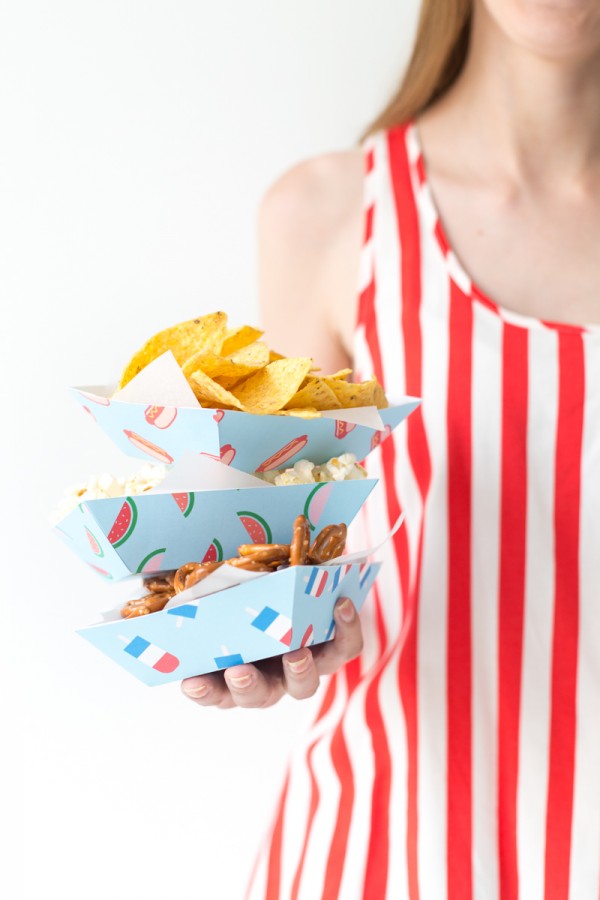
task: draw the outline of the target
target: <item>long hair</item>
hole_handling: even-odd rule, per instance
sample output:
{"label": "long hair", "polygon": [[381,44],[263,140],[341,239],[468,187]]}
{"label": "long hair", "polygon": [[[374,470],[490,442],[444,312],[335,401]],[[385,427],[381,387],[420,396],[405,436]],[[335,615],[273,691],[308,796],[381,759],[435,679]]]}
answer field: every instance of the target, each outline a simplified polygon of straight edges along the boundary
{"label": "long hair", "polygon": [[381,129],[387,129],[412,119],[420,114],[444,93],[455,81],[464,64],[468,49],[474,0],[423,0],[421,8],[414,47],[409,63],[399,89],[383,110],[365,131],[363,137]]}

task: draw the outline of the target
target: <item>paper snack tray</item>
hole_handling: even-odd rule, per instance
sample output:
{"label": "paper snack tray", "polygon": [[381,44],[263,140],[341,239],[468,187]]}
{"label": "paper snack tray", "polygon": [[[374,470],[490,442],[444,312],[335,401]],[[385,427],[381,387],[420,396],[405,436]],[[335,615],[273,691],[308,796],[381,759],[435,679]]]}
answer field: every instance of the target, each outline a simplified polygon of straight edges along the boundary
{"label": "paper snack tray", "polygon": [[115,395],[110,387],[71,387],[72,396],[125,454],[170,465],[188,451],[209,453],[229,465],[246,472],[265,471],[285,467],[302,457],[320,463],[346,452],[354,453],[358,459],[363,459],[384,440],[421,402],[417,398],[404,397],[399,404],[378,410],[373,407],[326,411],[318,418],[307,419],[295,416],[257,415],[229,410],[207,409],[200,406],[172,354],[168,351],[149,365],[124,388]]}
{"label": "paper snack tray", "polygon": [[290,567],[196,599],[186,599],[194,592],[193,588],[178,596],[179,602],[153,614],[126,619],[114,615],[112,620],[80,629],[79,634],[145,684],[153,686],[247,662],[253,662],[331,639],[334,633],[333,608],[338,596],[349,596],[359,610],[372,585],[381,563],[363,563],[338,565]]}
{"label": "paper snack tray", "polygon": [[[290,543],[294,519],[301,513],[307,516],[314,535],[326,525],[351,522],[378,481],[369,479],[284,486],[272,486],[206,457],[183,458],[161,485],[152,491],[138,496],[94,499],[81,503],[55,526],[57,533],[76,554],[101,576],[115,581],[137,574],[147,574],[176,568],[190,561],[220,560],[237,555],[239,545],[245,543]],[[192,472],[199,470],[202,476],[194,482]],[[212,472],[213,488],[206,488]],[[215,489],[220,482],[223,488]]]}

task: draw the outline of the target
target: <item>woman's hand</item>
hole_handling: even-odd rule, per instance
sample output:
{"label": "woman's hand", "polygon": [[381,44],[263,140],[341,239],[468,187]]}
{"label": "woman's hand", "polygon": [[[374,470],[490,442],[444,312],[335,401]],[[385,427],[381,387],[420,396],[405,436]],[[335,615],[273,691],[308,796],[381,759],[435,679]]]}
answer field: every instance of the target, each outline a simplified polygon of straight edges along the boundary
{"label": "woman's hand", "polygon": [[188,697],[201,706],[215,706],[219,708],[248,707],[265,708],[274,704],[286,693],[296,699],[306,699],[315,693],[319,685],[320,676],[333,673],[361,652],[363,644],[360,620],[351,600],[347,598],[340,598],[334,607],[335,635],[332,640],[311,648],[303,648],[263,662],[258,665],[246,664],[233,667],[221,672],[187,678],[182,683],[182,690]]}

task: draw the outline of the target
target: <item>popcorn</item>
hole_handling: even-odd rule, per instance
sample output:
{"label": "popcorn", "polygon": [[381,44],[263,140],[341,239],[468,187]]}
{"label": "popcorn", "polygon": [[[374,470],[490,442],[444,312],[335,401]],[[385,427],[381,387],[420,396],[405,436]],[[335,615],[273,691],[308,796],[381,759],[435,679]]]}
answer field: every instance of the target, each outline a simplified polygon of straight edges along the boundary
{"label": "popcorn", "polygon": [[52,518],[53,525],[57,523],[81,503],[88,500],[138,495],[155,487],[163,480],[167,473],[167,467],[160,465],[144,464],[138,473],[131,475],[126,478],[113,476],[107,473],[91,477],[87,483],[79,483],[66,489]]}
{"label": "popcorn", "polygon": [[356,461],[356,456],[350,453],[346,453],[334,458],[321,465],[317,465],[306,459],[299,460],[293,466],[286,469],[269,471],[264,473],[255,473],[257,477],[277,486],[361,479],[367,477],[366,469]]}

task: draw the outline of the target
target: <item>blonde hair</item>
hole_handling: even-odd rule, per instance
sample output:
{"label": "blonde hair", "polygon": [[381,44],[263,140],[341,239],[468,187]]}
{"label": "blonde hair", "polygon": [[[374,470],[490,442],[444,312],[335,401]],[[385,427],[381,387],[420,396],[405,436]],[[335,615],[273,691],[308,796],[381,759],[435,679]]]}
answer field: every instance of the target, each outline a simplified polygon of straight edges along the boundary
{"label": "blonde hair", "polygon": [[468,49],[474,0],[423,0],[412,54],[400,87],[384,109],[365,131],[363,137],[382,129],[387,129],[408,121],[419,115],[445,92],[455,81],[464,64]]}

